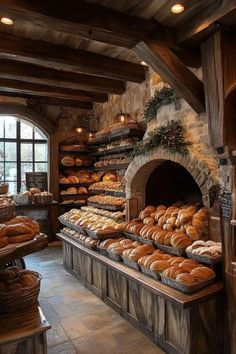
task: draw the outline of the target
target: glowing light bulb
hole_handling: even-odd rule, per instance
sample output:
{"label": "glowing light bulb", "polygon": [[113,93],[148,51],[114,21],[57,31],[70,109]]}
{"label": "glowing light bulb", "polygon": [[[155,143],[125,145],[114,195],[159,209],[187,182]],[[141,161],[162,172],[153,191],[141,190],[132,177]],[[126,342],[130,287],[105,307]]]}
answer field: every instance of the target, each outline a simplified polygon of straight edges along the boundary
{"label": "glowing light bulb", "polygon": [[6,17],[2,17],[0,21],[2,21],[0,22],[6,25],[13,25],[14,21],[11,19]]}
{"label": "glowing light bulb", "polygon": [[177,14],[182,13],[184,10],[184,6],[182,4],[178,3],[174,5],[171,7],[171,12]]}

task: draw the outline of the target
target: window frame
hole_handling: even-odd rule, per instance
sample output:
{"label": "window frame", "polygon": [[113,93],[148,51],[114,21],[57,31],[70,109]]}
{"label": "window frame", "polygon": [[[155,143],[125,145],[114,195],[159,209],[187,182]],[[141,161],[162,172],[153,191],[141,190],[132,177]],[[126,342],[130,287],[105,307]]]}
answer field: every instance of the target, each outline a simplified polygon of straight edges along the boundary
{"label": "window frame", "polygon": [[[4,124],[4,129],[3,131],[4,137],[0,139],[0,143],[3,142],[4,144],[4,158],[0,163],[3,163],[3,180],[1,181],[8,182],[17,182],[17,192],[21,192],[20,191],[22,187],[21,166],[22,163],[32,163],[32,172],[35,172],[35,164],[40,163],[47,164],[47,173],[49,169],[48,160],[49,148],[48,139],[35,139],[36,128],[40,131],[36,133],[42,132],[43,136],[45,134],[40,128],[35,125],[31,123],[33,130],[31,139],[24,139],[26,138],[21,139],[21,122],[28,124],[27,120],[17,118],[13,115],[3,115],[2,113],[1,117],[6,117],[10,116],[16,118],[16,138],[5,138],[5,121]],[[11,161],[5,160],[5,143],[8,142],[16,143],[16,161]],[[28,161],[21,161],[21,144],[25,144],[23,143],[28,143],[32,144],[32,160]],[[42,144],[47,146],[47,160],[39,161],[35,159],[35,144]],[[10,180],[12,181],[7,180],[6,175],[6,163],[16,163],[16,180]]]}

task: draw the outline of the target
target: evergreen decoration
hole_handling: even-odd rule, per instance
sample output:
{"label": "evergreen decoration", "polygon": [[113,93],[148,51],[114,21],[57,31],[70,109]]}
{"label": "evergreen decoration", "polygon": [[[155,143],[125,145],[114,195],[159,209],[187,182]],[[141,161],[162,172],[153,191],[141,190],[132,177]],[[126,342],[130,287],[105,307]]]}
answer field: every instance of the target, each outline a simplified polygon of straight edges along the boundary
{"label": "evergreen decoration", "polygon": [[188,154],[188,150],[187,147],[191,144],[189,141],[185,141],[184,136],[184,130],[180,121],[171,120],[165,126],[161,126],[157,128],[155,128],[153,132],[149,133],[149,137],[137,143],[136,144],[132,153],[132,157],[139,156],[137,155],[149,153],[151,151],[155,148],[162,146],[165,151],[173,153],[177,152],[182,155]]}
{"label": "evergreen decoration", "polygon": [[160,90],[155,90],[154,96],[146,103],[143,115],[145,120],[149,122],[154,118],[155,118],[157,111],[161,106],[170,104],[179,100],[179,98],[175,93],[175,92],[172,88],[166,87],[164,87]]}

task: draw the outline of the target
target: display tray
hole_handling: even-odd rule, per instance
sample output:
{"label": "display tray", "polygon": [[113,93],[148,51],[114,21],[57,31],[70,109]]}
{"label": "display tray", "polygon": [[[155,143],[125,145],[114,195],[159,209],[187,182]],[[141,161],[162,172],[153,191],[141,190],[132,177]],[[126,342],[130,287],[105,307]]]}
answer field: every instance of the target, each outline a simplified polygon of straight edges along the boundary
{"label": "display tray", "polygon": [[94,195],[108,195],[118,197],[126,197],[126,196],[125,192],[116,191],[104,190],[90,190],[90,196],[91,194]]}
{"label": "display tray", "polygon": [[[98,156],[96,157],[103,156],[107,156],[111,155],[120,154],[129,151],[133,150],[135,146],[134,144],[131,145],[121,146],[110,149],[105,150],[101,151],[94,152],[89,155],[92,156]],[[111,169],[110,167],[109,169]]]}
{"label": "display tray", "polygon": [[155,241],[154,240],[154,245],[159,249],[164,251],[164,252],[172,254],[178,256],[183,256],[185,253],[185,248],[183,249],[177,249],[171,246],[164,245],[160,244]]}
{"label": "display tray", "polygon": [[86,229],[88,235],[93,238],[96,239],[101,240],[111,238],[118,238],[122,236],[122,232],[118,231],[114,232],[109,232],[102,234],[98,234],[94,231],[92,231],[88,229]]}
{"label": "display tray", "polygon": [[59,153],[64,155],[65,153],[65,155],[68,154],[72,154],[76,155],[87,154],[91,152],[91,151],[92,150],[84,149],[80,148],[82,149],[72,150],[74,149],[68,150],[64,150],[60,147]]}
{"label": "display tray", "polygon": [[213,283],[215,279],[215,276],[205,281],[202,281],[196,284],[192,285],[184,285],[172,279],[161,274],[161,279],[163,283],[171,287],[179,290],[182,292],[187,293],[189,294],[197,291]]}
{"label": "display tray", "polygon": [[[102,167],[96,167],[95,165],[94,170],[99,171],[115,170],[120,170],[124,169],[126,170],[128,168],[129,164],[125,164],[121,165],[109,165]],[[98,154],[97,156],[99,156]]]}
{"label": "display tray", "polygon": [[105,205],[93,202],[88,201],[87,204],[88,206],[92,206],[99,209],[104,209],[112,211],[120,211],[124,210],[124,207],[112,205]]}
{"label": "display tray", "polygon": [[85,170],[85,169],[89,171],[94,171],[93,168],[93,166],[89,165],[73,166],[65,166],[61,164],[59,164],[59,169],[64,170],[73,170],[71,171]]}
{"label": "display tray", "polygon": [[108,143],[112,141],[120,140],[125,138],[132,137],[136,137],[141,138],[143,135],[143,133],[141,129],[129,128],[127,128],[122,131],[123,132],[115,133],[111,133],[108,135],[102,136],[101,138],[97,138],[93,139],[93,141],[87,143],[90,145],[90,146],[103,144]]}
{"label": "display tray", "polygon": [[116,261],[118,262],[122,262],[122,258],[121,255],[117,255],[113,252],[111,250],[107,250],[107,254],[110,259],[111,257],[111,259]]}
{"label": "display tray", "polygon": [[87,182],[83,183],[61,183],[59,184],[60,188],[64,188],[77,187],[83,186],[88,187],[94,183],[95,182]]}
{"label": "display tray", "polygon": [[141,236],[138,236],[138,240],[142,243],[144,244],[148,244],[154,246],[154,241],[149,239],[146,239]]}
{"label": "display tray", "polygon": [[134,268],[136,270],[140,271],[140,268],[138,263],[136,262],[131,261],[125,257],[122,256],[123,263],[130,267]]}
{"label": "display tray", "polygon": [[212,266],[218,264],[222,262],[223,258],[222,256],[214,257],[199,255],[193,253],[189,251],[186,251],[187,256],[190,258],[205,264],[212,265]]}
{"label": "display tray", "polygon": [[79,206],[79,208],[83,206],[86,206],[86,203],[80,204],[82,203],[62,203],[64,202],[60,203],[60,206],[65,207],[74,208],[78,208]]}
{"label": "display tray", "polygon": [[97,250],[97,245],[91,245],[85,242],[78,237],[72,235],[62,230],[60,232],[66,236],[77,242],[87,248],[93,250]]}
{"label": "display tray", "polygon": [[70,222],[66,220],[61,217],[58,217],[59,221],[64,225],[76,231],[81,233],[83,235],[88,236],[88,235],[85,228],[84,228],[80,226]]}
{"label": "display tray", "polygon": [[104,256],[106,256],[107,258],[108,254],[107,249],[103,247],[102,247],[99,245],[97,249],[98,249],[98,252]]}
{"label": "display tray", "polygon": [[161,278],[160,274],[158,273],[153,272],[150,268],[147,268],[143,266],[140,266],[142,272],[147,275],[157,280],[160,280]]}
{"label": "display tray", "polygon": [[40,233],[39,235],[35,236],[36,237],[32,240],[25,242],[20,243],[10,244],[5,247],[0,249],[0,265],[3,265],[7,263],[23,257],[27,255],[41,250],[47,247],[48,243],[48,238],[46,234]]}
{"label": "display tray", "polygon": [[94,195],[90,193],[86,193],[88,194],[60,194],[60,197],[63,197],[61,198],[66,197],[72,198],[79,197],[84,198]]}
{"label": "display tray", "polygon": [[139,241],[139,236],[125,231],[124,234],[129,238],[135,241]]}

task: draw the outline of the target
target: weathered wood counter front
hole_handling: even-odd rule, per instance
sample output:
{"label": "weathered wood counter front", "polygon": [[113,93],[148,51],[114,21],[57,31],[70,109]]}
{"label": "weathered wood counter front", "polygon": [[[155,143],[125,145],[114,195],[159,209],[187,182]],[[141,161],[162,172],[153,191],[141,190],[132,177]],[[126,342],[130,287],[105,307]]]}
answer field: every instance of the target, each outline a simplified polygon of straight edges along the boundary
{"label": "weathered wood counter front", "polygon": [[140,273],[122,264],[118,263],[84,247],[61,233],[57,235],[63,242],[63,259],[64,267],[77,278],[82,280],[88,288],[135,326],[143,332],[168,353],[201,354],[219,354],[223,352],[223,321],[224,308],[222,283],[216,283],[191,295],[186,295]]}

